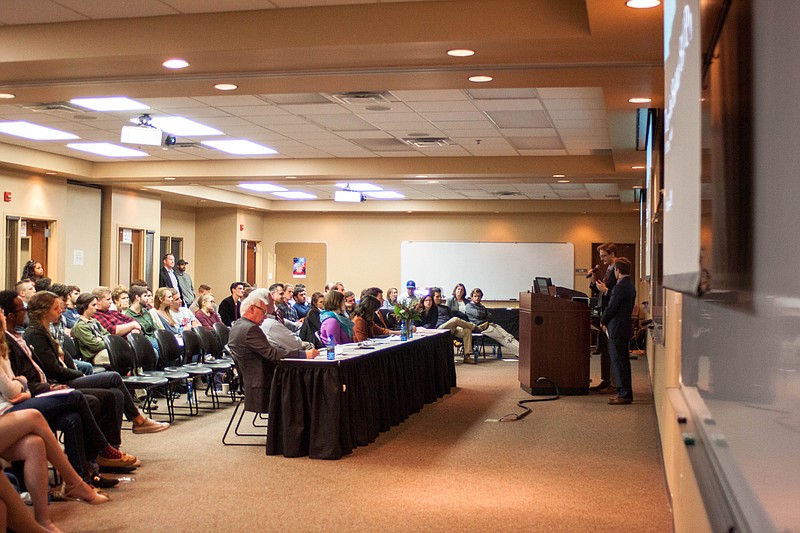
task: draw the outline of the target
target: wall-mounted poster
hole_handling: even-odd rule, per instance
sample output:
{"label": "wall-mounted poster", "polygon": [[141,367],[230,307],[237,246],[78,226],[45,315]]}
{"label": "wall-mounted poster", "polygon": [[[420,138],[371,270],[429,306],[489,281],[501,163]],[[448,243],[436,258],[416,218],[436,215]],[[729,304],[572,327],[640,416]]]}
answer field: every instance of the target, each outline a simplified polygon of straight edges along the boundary
{"label": "wall-mounted poster", "polygon": [[293,278],[306,278],[307,261],[305,257],[296,258],[296,256],[293,260]]}

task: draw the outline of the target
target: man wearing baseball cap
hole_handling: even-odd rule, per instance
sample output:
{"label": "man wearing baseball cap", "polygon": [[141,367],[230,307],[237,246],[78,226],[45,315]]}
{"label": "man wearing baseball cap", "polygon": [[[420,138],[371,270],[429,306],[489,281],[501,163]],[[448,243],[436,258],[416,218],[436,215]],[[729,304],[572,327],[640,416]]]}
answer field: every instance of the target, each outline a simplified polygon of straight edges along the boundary
{"label": "man wearing baseball cap", "polygon": [[189,263],[183,259],[179,259],[176,264],[175,274],[177,278],[179,286],[179,290],[181,294],[184,306],[190,306],[195,300],[195,293],[193,286],[192,279],[186,271],[186,267]]}
{"label": "man wearing baseball cap", "polygon": [[403,305],[407,305],[411,303],[415,298],[416,283],[412,280],[407,280],[406,287],[407,293],[402,296],[398,298],[398,302]]}

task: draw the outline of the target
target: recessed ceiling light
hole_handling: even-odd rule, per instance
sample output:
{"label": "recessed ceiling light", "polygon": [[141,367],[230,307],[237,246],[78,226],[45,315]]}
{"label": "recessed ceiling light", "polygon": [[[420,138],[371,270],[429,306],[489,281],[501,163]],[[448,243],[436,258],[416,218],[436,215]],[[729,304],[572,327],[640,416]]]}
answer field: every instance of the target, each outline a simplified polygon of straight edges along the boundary
{"label": "recessed ceiling light", "polygon": [[626,0],[626,6],[637,9],[644,9],[656,7],[661,4],[661,0]]}
{"label": "recessed ceiling light", "polygon": [[565,174],[553,174],[552,177],[555,178],[564,178],[565,176]]}
{"label": "recessed ceiling light", "polygon": [[174,177],[165,177],[164,180],[167,181],[174,181],[177,179]]}
{"label": "recessed ceiling light", "polygon": [[[151,117],[151,124],[157,128],[172,135],[189,136],[201,136],[222,135],[223,132],[214,128],[205,125],[182,117]],[[131,119],[132,123],[139,124],[139,119]]]}
{"label": "recessed ceiling light", "polygon": [[295,176],[286,176],[286,179],[297,179],[297,177]]}
{"label": "recessed ceiling light", "polygon": [[570,181],[571,180],[561,179],[563,180],[558,180],[558,183],[569,183]]}
{"label": "recessed ceiling light", "polygon": [[145,152],[108,143],[69,143],[66,147],[73,149],[108,157],[145,157],[149,155]]}
{"label": "recessed ceiling light", "polygon": [[425,183],[430,184],[437,184],[440,182],[436,180],[430,180]]}
{"label": "recessed ceiling light", "polygon": [[636,166],[632,166],[631,169],[638,170],[645,169],[645,166],[643,165],[634,165]]}
{"label": "recessed ceiling light", "polygon": [[342,182],[335,185],[342,189],[347,189],[353,191],[363,192],[370,191],[381,191],[382,188],[373,184],[369,183],[359,182],[348,182],[346,183]]}
{"label": "recessed ceiling light", "polygon": [[16,97],[14,94],[8,93],[0,93],[0,99],[12,99]]}
{"label": "recessed ceiling light", "polygon": [[469,82],[480,83],[484,83],[489,82],[493,80],[493,77],[484,75],[476,75],[468,78]]}
{"label": "recessed ceiling light", "polygon": [[284,192],[274,192],[273,195],[289,199],[307,200],[318,199],[315,195],[308,193],[296,191],[288,191]]}
{"label": "recessed ceiling light", "polygon": [[635,97],[628,99],[629,103],[633,103],[637,104],[644,103],[648,103],[652,102],[652,98],[642,97]]}
{"label": "recessed ceiling light", "polygon": [[427,175],[417,175],[414,177],[419,178],[426,178],[429,176]]}
{"label": "recessed ceiling light", "polygon": [[124,97],[100,97],[96,98],[79,98],[71,99],[70,103],[83,107],[97,111],[118,111],[141,110],[151,109],[150,107],[140,102]]}
{"label": "recessed ceiling light", "polygon": [[189,66],[188,62],[182,59],[178,58],[173,58],[163,62],[162,65],[163,66],[170,69],[180,69],[185,68]]}
{"label": "recessed ceiling light", "polygon": [[364,193],[371,198],[388,200],[393,199],[402,199],[406,197],[402,194],[394,191],[373,191]]}
{"label": "recessed ceiling light", "polygon": [[465,49],[452,49],[447,51],[447,54],[454,57],[467,57],[471,56],[475,54],[475,50]]}
{"label": "recessed ceiling light", "polygon": [[405,212],[408,214],[412,214],[414,212],[410,210]]}
{"label": "recessed ceiling light", "polygon": [[214,85],[214,89],[215,88],[222,91],[229,91],[238,89],[238,86],[234,84],[222,83],[221,83]]}
{"label": "recessed ceiling light", "polygon": [[214,141],[202,141],[201,144],[235,155],[268,155],[277,154],[278,152],[271,148],[257,144],[247,140],[218,140]]}
{"label": "recessed ceiling light", "polygon": [[266,183],[240,183],[238,187],[258,192],[284,192],[288,190],[286,188]]}
{"label": "recessed ceiling light", "polygon": [[73,134],[58,130],[23,121],[8,122],[0,123],[0,132],[25,138],[35,140],[67,140],[78,139],[79,137]]}

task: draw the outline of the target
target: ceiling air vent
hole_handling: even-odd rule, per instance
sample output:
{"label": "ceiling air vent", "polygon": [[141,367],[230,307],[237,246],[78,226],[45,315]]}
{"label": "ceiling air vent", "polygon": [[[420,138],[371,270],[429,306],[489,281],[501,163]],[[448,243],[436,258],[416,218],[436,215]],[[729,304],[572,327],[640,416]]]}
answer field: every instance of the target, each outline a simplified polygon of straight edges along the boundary
{"label": "ceiling air vent", "polygon": [[390,104],[391,102],[388,98],[388,92],[375,92],[357,91],[355,92],[349,92],[333,94],[330,95],[332,98],[341,103],[349,105],[373,105]]}
{"label": "ceiling air vent", "polygon": [[413,137],[411,138],[402,138],[402,141],[409,145],[419,148],[438,147],[456,144],[451,139],[443,137]]}
{"label": "ceiling air vent", "polygon": [[61,112],[73,114],[77,113],[82,114],[87,113],[87,109],[75,106],[68,102],[48,102],[27,106],[23,106],[27,109],[36,112]]}

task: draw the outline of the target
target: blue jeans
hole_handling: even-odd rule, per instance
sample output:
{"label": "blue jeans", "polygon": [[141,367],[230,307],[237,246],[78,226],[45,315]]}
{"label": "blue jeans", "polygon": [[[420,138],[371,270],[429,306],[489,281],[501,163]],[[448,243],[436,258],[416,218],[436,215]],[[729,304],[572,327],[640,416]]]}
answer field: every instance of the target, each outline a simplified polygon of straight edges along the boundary
{"label": "blue jeans", "polygon": [[77,370],[81,371],[85,375],[89,375],[93,374],[93,365],[87,361],[74,360],[74,364],[76,365]]}

